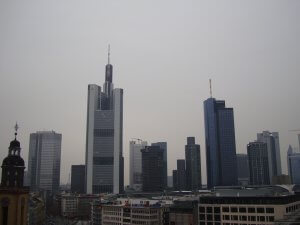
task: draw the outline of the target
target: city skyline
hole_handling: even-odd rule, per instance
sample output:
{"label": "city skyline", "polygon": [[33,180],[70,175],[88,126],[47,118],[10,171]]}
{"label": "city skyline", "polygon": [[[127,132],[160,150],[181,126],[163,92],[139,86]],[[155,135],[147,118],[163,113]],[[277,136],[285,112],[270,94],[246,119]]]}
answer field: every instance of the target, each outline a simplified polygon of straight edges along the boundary
{"label": "city skyline", "polygon": [[[300,70],[297,56],[299,35],[298,20],[299,3],[292,2],[284,3],[269,1],[263,5],[254,0],[251,4],[227,6],[224,2],[218,7],[212,3],[195,3],[197,7],[175,3],[169,19],[162,20],[163,12],[169,8],[167,3],[153,4],[136,2],[134,16],[140,16],[140,22],[150,26],[141,25],[122,8],[129,9],[124,3],[105,3],[108,10],[99,10],[100,5],[96,3],[83,7],[78,3],[72,10],[63,3],[57,3],[60,7],[69,9],[63,15],[69,15],[71,19],[65,18],[55,5],[50,5],[50,13],[45,13],[46,7],[41,3],[36,3],[39,11],[34,11],[30,2],[21,11],[13,12],[9,15],[3,11],[12,7],[11,3],[1,3],[0,12],[0,27],[4,33],[0,40],[0,98],[2,113],[0,132],[0,141],[2,149],[6,150],[12,135],[8,132],[17,119],[22,131],[19,138],[22,144],[22,155],[28,168],[27,158],[29,146],[29,134],[37,130],[55,130],[64,136],[62,143],[62,184],[67,182],[72,164],[83,164],[85,151],[86,101],[86,88],[89,83],[101,83],[106,60],[107,44],[112,43],[112,60],[118,75],[116,85],[125,89],[124,102],[124,128],[125,184],[129,184],[129,140],[134,137],[146,140],[150,143],[163,140],[168,142],[168,175],[176,166],[176,160],[184,157],[184,145],[186,136],[196,136],[196,142],[201,145],[202,184],[206,183],[205,143],[204,138],[203,102],[209,95],[208,79],[212,78],[214,96],[218,99],[225,99],[227,104],[234,108],[236,133],[237,153],[246,153],[246,144],[255,139],[256,133],[266,130],[278,131],[280,135],[281,158],[283,173],[287,174],[285,155],[289,145],[298,146],[297,134],[287,131],[300,128],[298,116],[300,112],[299,105],[295,104],[299,97],[298,87]],[[101,18],[111,18],[103,11],[121,13],[119,19],[102,22]],[[34,21],[37,16],[43,21],[42,32],[37,31],[42,27]],[[231,21],[241,17],[243,21],[231,26]],[[151,12],[157,12],[157,20],[151,21]],[[140,29],[139,35],[130,35],[130,31],[135,32]],[[4,159],[6,151],[1,151],[0,158]],[[76,10],[82,13],[83,22],[78,15]],[[169,25],[170,31],[164,31],[165,25]],[[73,20],[80,26],[74,29]],[[228,28],[229,32],[224,32],[223,26]],[[122,22],[120,18],[128,18]],[[89,20],[90,15],[95,21]]]}

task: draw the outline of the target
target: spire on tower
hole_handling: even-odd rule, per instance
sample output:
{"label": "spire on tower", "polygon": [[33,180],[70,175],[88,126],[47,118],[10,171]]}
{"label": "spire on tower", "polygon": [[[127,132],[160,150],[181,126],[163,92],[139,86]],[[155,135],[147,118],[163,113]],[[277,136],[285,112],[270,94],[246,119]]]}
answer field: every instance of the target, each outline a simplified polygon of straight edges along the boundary
{"label": "spire on tower", "polygon": [[108,46],[108,64],[110,64],[110,43]]}
{"label": "spire on tower", "polygon": [[17,123],[17,121],[14,128],[15,130],[15,139],[16,139],[18,128],[19,130],[19,127]]}
{"label": "spire on tower", "polygon": [[212,99],[212,88],[211,79],[209,79],[210,87],[210,96]]}

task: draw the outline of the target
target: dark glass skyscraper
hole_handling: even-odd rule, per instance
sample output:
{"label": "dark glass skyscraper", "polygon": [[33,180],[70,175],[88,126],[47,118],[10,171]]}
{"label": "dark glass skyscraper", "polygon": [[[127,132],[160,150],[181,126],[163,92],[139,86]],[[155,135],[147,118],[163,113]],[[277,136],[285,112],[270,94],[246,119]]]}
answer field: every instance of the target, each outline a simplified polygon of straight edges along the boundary
{"label": "dark glass skyscraper", "polygon": [[[177,160],[177,180],[178,190],[186,190],[186,171],[185,160],[181,159]],[[200,177],[200,183],[201,181],[201,175]]]}
{"label": "dark glass skyscraper", "polygon": [[163,182],[164,188],[167,187],[167,176],[168,178],[167,169],[168,171],[167,162],[167,142],[155,142],[157,143],[152,143],[151,146],[159,146],[163,151]]}
{"label": "dark glass skyscraper", "polygon": [[250,179],[250,184],[253,185],[270,185],[269,172],[268,153],[267,144],[262,142],[256,142],[258,141],[254,142],[250,142],[247,146],[247,151],[249,163]]}
{"label": "dark glass skyscraper", "polygon": [[215,186],[228,186],[237,185],[237,175],[236,152],[235,134],[234,121],[234,117],[233,108],[225,108],[225,101],[221,100],[217,100],[213,98],[208,98],[204,103],[205,134],[206,147],[207,179],[207,184],[209,189]]}
{"label": "dark glass skyscraper", "polygon": [[193,137],[188,137],[187,140],[187,145],[185,145],[185,149],[186,167],[186,189],[189,190],[198,190],[202,187],[201,182],[201,160],[200,149],[200,145],[195,144],[195,138]]}
{"label": "dark glass skyscraper", "polygon": [[146,146],[145,149],[141,149],[142,155],[142,190],[145,192],[157,192],[162,191],[164,190],[164,186],[163,182],[164,178],[164,174],[163,151],[165,151],[158,146]]}
{"label": "dark glass skyscraper", "polygon": [[72,165],[71,170],[71,192],[76,193],[84,193],[85,175],[85,165]]}
{"label": "dark glass skyscraper", "polygon": [[238,181],[239,185],[248,185],[249,183],[250,176],[249,173],[249,165],[248,158],[247,154],[237,154],[237,163]]}

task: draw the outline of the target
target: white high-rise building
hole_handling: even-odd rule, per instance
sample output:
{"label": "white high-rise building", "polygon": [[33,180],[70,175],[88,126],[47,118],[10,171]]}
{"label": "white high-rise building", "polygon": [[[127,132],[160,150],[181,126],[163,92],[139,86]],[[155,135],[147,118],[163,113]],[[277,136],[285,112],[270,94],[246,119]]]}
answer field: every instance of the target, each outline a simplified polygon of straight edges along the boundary
{"label": "white high-rise building", "polygon": [[30,134],[29,154],[28,163],[28,176],[30,188],[34,191],[39,190],[44,190],[54,192],[59,191],[60,177],[61,148],[62,135],[57,133],[53,131],[38,131],[38,132]]}
{"label": "white high-rise building", "polygon": [[146,145],[147,147],[147,142],[145,141],[140,141],[139,139],[139,142],[134,141],[130,141],[130,187],[137,191],[141,191],[142,189],[142,155],[141,150],[145,148]]}
{"label": "white high-rise building", "polygon": [[121,193],[124,189],[124,171],[123,146],[123,89],[114,89],[112,81],[113,75],[113,66],[109,62],[106,66],[105,81],[102,90],[100,86],[91,83],[88,87],[87,119],[86,142],[86,193],[90,194],[95,193]]}
{"label": "white high-rise building", "polygon": [[257,136],[257,141],[262,142],[267,144],[268,156],[269,169],[270,183],[272,182],[272,177],[274,176],[278,176],[282,174],[281,164],[280,147],[279,140],[279,136],[278,132],[274,132],[264,131],[262,133],[258,133]]}

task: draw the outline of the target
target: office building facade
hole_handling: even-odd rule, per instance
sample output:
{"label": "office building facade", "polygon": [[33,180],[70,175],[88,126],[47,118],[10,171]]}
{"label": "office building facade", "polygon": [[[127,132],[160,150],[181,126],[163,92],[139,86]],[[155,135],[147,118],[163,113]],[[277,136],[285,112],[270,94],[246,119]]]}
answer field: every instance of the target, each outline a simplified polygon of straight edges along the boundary
{"label": "office building facade", "polygon": [[145,148],[147,146],[147,142],[138,140],[140,141],[136,142],[137,141],[130,141],[130,187],[137,191],[141,191],[142,189],[142,155],[141,150]]}
{"label": "office building facade", "polygon": [[163,159],[164,150],[162,149],[158,146],[146,146],[145,148],[141,150],[142,154],[142,188],[143,192],[158,192],[163,191],[165,187],[163,182],[164,180],[164,157]]}
{"label": "office building facade", "polygon": [[296,184],[300,185],[300,153],[295,153],[290,145],[287,153],[287,157],[288,173],[290,177],[291,181],[292,184]]}
{"label": "office building facade", "polygon": [[253,185],[268,185],[271,183],[269,179],[269,172],[268,153],[267,144],[262,142],[250,142],[247,146],[247,151],[249,163],[250,179],[250,184]]}
{"label": "office building facade", "polygon": [[[186,167],[185,163],[186,164],[185,160],[181,159],[177,160],[177,190],[186,190],[186,181],[187,183],[186,176]],[[200,177],[200,186],[201,184],[201,175]],[[201,169],[200,172],[201,174]]]}
{"label": "office building facade", "polygon": [[76,193],[83,194],[85,189],[84,190],[85,178],[85,165],[72,165],[71,170],[71,191],[72,193]]}
{"label": "office building facade", "polygon": [[237,154],[237,164],[238,180],[238,184],[244,186],[249,184],[250,177],[249,172],[249,168],[248,155],[246,154]]}
{"label": "office building facade", "polygon": [[209,189],[215,186],[231,186],[237,184],[237,175],[236,152],[235,134],[234,121],[234,115],[233,108],[225,108],[225,101],[217,100],[213,98],[208,98],[204,103],[205,136],[206,148],[207,177],[207,184]]}
{"label": "office building facade", "polygon": [[90,194],[105,193],[122,193],[124,189],[124,172],[123,145],[123,90],[121,89],[113,88],[112,77],[113,79],[113,67],[109,62],[106,66],[105,78],[105,82],[102,89],[100,86],[93,84],[88,85],[87,123],[86,138],[86,193]]}
{"label": "office building facade", "polygon": [[262,142],[267,144],[268,155],[269,169],[269,174],[270,184],[272,181],[272,177],[274,176],[278,176],[282,174],[281,165],[280,147],[279,140],[279,136],[278,132],[274,132],[264,131],[262,133],[258,133],[257,136],[257,141]]}
{"label": "office building facade", "polygon": [[29,152],[28,165],[28,174],[30,182],[30,187],[32,191],[42,190],[46,191],[55,192],[59,191],[60,177],[61,149],[62,135],[53,131],[38,131],[38,132],[30,134]]}
{"label": "office building facade", "polygon": [[187,145],[185,145],[185,152],[186,172],[186,189],[189,190],[197,190],[201,189],[202,186],[201,181],[201,160],[200,149],[200,145],[195,144],[195,137],[187,137]]}
{"label": "office building facade", "polygon": [[165,189],[167,186],[167,178],[168,174],[167,157],[167,142],[155,142],[157,143],[152,143],[151,146],[159,146],[163,151],[163,183]]}

